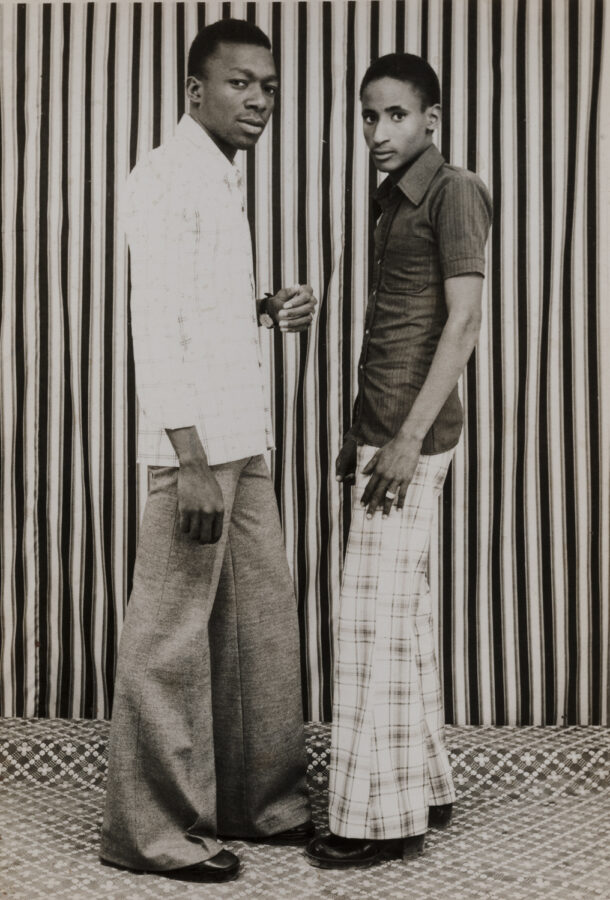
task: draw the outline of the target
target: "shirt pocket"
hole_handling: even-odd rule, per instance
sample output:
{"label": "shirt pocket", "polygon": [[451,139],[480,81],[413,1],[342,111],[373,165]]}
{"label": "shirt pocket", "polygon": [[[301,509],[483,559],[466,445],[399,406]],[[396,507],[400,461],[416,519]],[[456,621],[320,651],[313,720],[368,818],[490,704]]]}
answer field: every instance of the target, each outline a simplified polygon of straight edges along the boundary
{"label": "shirt pocket", "polygon": [[391,293],[400,293],[417,294],[422,292],[429,286],[431,278],[432,255],[430,242],[423,238],[411,236],[405,236],[401,241],[389,241],[384,254],[382,266],[381,289]]}

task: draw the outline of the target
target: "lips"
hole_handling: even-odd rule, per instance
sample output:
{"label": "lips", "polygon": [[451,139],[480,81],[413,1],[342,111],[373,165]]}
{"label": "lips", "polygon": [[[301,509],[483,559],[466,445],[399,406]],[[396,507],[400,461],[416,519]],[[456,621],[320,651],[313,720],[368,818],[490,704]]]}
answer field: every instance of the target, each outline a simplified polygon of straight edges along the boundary
{"label": "lips", "polygon": [[394,150],[386,150],[384,151],[373,151],[373,155],[375,159],[384,160],[389,158],[394,155]]}
{"label": "lips", "polygon": [[238,119],[239,123],[243,126],[250,130],[255,131],[262,131],[264,128],[266,123],[262,120],[258,119]]}

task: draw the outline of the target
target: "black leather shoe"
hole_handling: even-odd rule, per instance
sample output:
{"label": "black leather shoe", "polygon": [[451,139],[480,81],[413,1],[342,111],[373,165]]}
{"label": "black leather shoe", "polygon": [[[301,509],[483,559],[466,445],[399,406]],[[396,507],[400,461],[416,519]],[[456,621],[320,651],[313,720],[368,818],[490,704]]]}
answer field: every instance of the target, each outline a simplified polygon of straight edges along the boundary
{"label": "black leather shoe", "polygon": [[219,853],[207,860],[193,865],[154,873],[172,879],[187,882],[205,883],[229,881],[235,879],[238,875],[240,864],[239,858],[226,849],[222,849]]}
{"label": "black leather shoe", "polygon": [[453,804],[443,804],[445,805],[431,806],[429,808],[429,819],[428,821],[429,827],[444,828],[450,823],[452,816]]}
{"label": "black leather shoe", "polygon": [[152,874],[183,881],[200,883],[229,881],[235,879],[238,875],[240,864],[239,858],[226,849],[222,849],[219,853],[207,860],[188,866],[167,870],[149,870],[131,869],[101,858],[102,865],[126,871],[135,872],[139,874]]}
{"label": "black leather shoe", "polygon": [[308,842],[315,834],[315,829],[311,819],[294,827],[260,839],[264,843],[283,845],[299,845]]}
{"label": "black leather shoe", "polygon": [[362,867],[367,867],[385,861],[393,859],[402,859],[404,846],[408,843],[408,851],[409,855],[423,852],[424,840],[424,835],[419,835],[412,838],[387,840],[355,839],[341,837],[331,833],[325,837],[319,837],[310,842],[305,852],[310,864],[322,868],[333,868],[340,869]]}

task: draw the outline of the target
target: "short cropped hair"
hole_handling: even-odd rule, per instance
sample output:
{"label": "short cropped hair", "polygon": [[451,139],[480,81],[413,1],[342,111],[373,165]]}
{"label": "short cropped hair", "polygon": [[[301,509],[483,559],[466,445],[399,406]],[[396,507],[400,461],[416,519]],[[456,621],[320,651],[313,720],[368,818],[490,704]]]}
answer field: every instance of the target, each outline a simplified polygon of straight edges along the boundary
{"label": "short cropped hair", "polygon": [[437,75],[430,65],[422,58],[416,55],[407,53],[393,53],[382,56],[370,65],[363,78],[360,88],[360,100],[365,89],[371,82],[387,77],[409,83],[415,92],[419,94],[423,110],[435,104],[440,104],[440,85]]}
{"label": "short cropped hair", "polygon": [[244,20],[225,18],[205,27],[197,34],[190,47],[188,56],[187,75],[201,77],[205,76],[205,64],[207,60],[215,51],[220,43],[247,44],[259,46],[271,50],[271,43],[266,34],[258,27]]}

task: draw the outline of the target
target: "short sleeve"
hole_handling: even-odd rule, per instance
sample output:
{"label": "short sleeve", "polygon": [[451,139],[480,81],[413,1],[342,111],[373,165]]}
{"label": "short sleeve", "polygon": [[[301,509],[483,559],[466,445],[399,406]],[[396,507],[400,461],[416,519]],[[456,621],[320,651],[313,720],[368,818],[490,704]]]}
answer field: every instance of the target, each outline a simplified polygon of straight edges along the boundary
{"label": "short sleeve", "polygon": [[480,179],[473,173],[463,170],[442,185],[434,202],[431,212],[437,240],[440,267],[443,280],[457,275],[477,273],[485,275],[485,247],[492,218],[492,203],[488,190]]}

